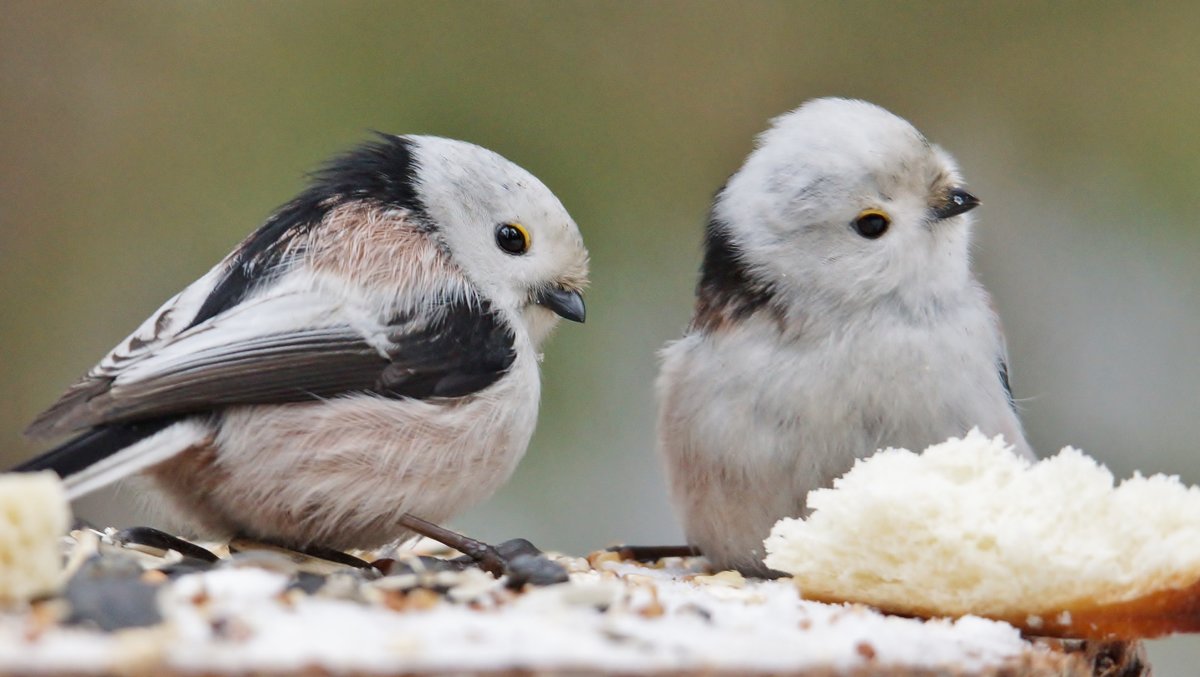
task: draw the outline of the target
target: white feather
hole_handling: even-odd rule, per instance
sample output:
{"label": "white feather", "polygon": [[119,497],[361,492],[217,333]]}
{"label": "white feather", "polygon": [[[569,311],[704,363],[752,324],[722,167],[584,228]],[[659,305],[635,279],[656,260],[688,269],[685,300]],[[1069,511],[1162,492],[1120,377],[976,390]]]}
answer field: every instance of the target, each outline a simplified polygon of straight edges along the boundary
{"label": "white feather", "polygon": [[115,389],[168,373],[206,353],[219,353],[225,348],[241,344],[252,345],[256,340],[289,335],[326,327],[348,326],[358,330],[364,340],[375,347],[384,357],[386,344],[381,316],[386,316],[387,310],[363,307],[362,303],[321,290],[320,276],[301,270],[286,276],[262,294],[251,298],[215,317],[180,334],[161,340],[154,351],[143,353],[113,372]]}

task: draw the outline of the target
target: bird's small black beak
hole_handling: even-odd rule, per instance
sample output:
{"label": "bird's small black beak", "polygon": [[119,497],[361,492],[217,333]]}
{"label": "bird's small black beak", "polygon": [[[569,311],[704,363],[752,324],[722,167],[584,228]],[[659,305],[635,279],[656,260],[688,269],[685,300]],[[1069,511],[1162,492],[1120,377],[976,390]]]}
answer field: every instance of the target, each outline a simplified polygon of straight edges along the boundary
{"label": "bird's small black beak", "polygon": [[943,200],[932,208],[931,212],[934,219],[941,220],[962,214],[975,208],[980,204],[980,200],[971,194],[960,188],[952,188],[945,195]]}
{"label": "bird's small black beak", "polygon": [[547,308],[566,320],[582,323],[586,320],[586,308],[581,292],[555,287],[540,291],[535,298],[535,303]]}

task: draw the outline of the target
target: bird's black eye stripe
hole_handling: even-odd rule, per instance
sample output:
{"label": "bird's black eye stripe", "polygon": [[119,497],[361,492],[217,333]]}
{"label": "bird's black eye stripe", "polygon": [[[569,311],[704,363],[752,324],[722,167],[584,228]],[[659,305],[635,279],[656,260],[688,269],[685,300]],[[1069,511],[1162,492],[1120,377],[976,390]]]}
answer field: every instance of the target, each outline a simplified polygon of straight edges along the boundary
{"label": "bird's black eye stripe", "polygon": [[853,223],[854,230],[861,236],[868,239],[877,239],[885,233],[890,225],[890,219],[887,214],[879,210],[869,209],[862,212],[858,215]]}
{"label": "bird's black eye stripe", "polygon": [[528,231],[518,223],[505,223],[498,226],[496,230],[496,242],[501,249],[513,255],[521,255],[529,249],[530,243],[530,237]]}

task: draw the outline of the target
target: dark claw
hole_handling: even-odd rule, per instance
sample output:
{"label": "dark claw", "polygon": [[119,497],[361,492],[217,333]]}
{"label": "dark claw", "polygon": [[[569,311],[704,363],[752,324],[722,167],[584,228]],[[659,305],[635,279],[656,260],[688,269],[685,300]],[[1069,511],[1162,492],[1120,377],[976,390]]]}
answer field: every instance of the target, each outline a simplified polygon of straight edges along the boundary
{"label": "dark claw", "polygon": [[371,563],[349,554],[333,549],[315,545],[310,545],[297,551],[310,556],[359,569],[368,569],[372,568]]}
{"label": "dark claw", "polygon": [[114,535],[114,539],[120,542],[134,543],[164,550],[175,550],[186,557],[211,563],[219,562],[219,557],[207,549],[156,529],[149,527],[142,526],[123,529]]}
{"label": "dark claw", "polygon": [[702,554],[699,550],[691,546],[641,546],[621,545],[607,548],[607,552],[616,552],[624,560],[632,560],[642,562],[652,562],[669,557],[696,557]]}

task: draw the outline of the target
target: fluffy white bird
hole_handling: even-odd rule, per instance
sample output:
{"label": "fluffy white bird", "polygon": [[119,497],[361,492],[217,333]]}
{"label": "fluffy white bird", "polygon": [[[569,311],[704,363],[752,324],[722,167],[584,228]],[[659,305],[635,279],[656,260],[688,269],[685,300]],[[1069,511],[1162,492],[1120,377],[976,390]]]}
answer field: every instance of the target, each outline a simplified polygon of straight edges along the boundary
{"label": "fluffy white bird", "polygon": [[406,513],[437,523],[489,496],[509,478],[531,439],[539,409],[539,349],[560,316],[582,323],[588,257],[578,229],[558,199],[534,176],[488,149],[435,136],[382,136],[327,163],[303,193],[281,208],[211,271],[170,300],[29,426],[28,435],[82,434],[17,469],[53,469],[65,478],[72,498],[142,471],[201,532],[215,536],[243,535],[293,547],[367,548],[407,536]]}
{"label": "fluffy white bird", "polygon": [[830,484],[857,460],[888,446],[920,449],[977,427],[987,435],[1001,434],[1022,453],[1031,456],[1009,390],[1004,340],[987,294],[969,270],[970,212],[979,202],[966,191],[953,159],[901,118],[863,100],[816,99],[774,120],[744,164],[718,193],[709,220],[694,316],[684,338],[666,346],[657,388],[660,410],[657,441],[688,541],[719,567],[765,576],[762,542],[777,519],[804,514],[807,492]]}

